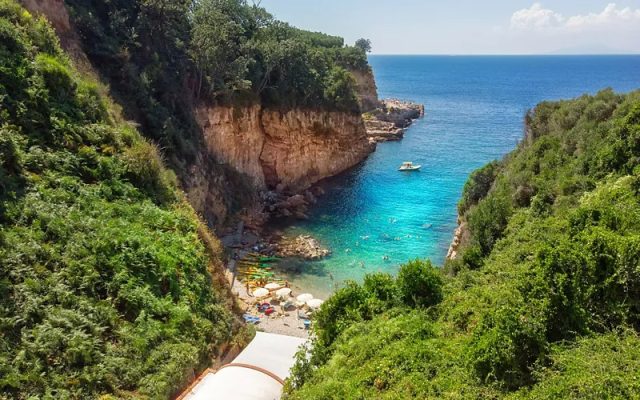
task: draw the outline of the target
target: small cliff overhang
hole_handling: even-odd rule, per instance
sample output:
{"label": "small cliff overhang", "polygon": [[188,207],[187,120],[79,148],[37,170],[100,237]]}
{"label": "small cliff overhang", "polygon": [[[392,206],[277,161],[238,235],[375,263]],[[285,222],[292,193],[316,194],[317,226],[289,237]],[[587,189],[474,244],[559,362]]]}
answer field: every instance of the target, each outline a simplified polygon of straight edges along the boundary
{"label": "small cliff overhang", "polygon": [[221,400],[225,399],[244,400],[269,400],[280,399],[284,382],[289,376],[289,372],[295,361],[295,355],[299,349],[308,340],[296,337],[259,332],[249,345],[229,364],[225,365],[217,371],[207,370],[176,400]]}

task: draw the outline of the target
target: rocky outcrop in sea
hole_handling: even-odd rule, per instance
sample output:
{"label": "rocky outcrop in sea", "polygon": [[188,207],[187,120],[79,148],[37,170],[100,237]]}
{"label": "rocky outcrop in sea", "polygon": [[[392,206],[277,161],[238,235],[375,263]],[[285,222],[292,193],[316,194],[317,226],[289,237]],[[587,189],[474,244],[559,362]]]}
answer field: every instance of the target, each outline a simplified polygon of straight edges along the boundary
{"label": "rocky outcrop in sea", "polygon": [[411,102],[394,99],[381,100],[381,107],[375,109],[364,114],[363,116],[368,137],[371,142],[378,142],[396,140],[400,140],[403,136],[405,131],[415,120],[424,116],[424,105]]}

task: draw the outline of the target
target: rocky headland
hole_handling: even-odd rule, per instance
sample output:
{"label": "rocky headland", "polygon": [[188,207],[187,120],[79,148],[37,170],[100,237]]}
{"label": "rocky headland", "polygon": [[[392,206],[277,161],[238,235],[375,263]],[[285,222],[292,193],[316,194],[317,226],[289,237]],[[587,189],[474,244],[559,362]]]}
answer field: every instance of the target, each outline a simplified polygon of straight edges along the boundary
{"label": "rocky headland", "polygon": [[374,109],[363,114],[365,128],[370,142],[378,142],[396,140],[402,139],[405,131],[415,120],[424,116],[424,105],[396,99],[386,99],[380,101],[380,107]]}

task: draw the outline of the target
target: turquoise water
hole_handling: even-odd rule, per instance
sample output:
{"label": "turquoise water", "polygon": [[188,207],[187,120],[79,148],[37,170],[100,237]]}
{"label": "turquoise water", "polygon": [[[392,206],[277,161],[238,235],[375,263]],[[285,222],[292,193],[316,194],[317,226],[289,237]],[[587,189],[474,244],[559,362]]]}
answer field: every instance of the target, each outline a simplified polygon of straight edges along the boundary
{"label": "turquoise water", "polygon": [[[370,60],[381,97],[411,100],[425,104],[426,116],[409,129],[402,141],[379,144],[375,153],[354,169],[323,183],[327,192],[313,210],[308,221],[298,222],[285,228],[285,233],[292,235],[303,233],[311,234],[334,251],[332,256],[316,263],[286,260],[280,266],[285,275],[296,285],[315,294],[326,296],[345,279],[361,280],[366,272],[379,271],[396,272],[400,263],[416,257],[429,258],[439,265],[443,262],[456,225],[456,205],[469,173],[493,159],[500,158],[515,147],[523,132],[523,118],[527,110],[542,100],[568,98],[610,87],[618,91],[629,91],[640,87],[640,56],[534,56],[528,57],[371,56]],[[423,165],[420,172],[398,172],[397,167],[405,160]]]}

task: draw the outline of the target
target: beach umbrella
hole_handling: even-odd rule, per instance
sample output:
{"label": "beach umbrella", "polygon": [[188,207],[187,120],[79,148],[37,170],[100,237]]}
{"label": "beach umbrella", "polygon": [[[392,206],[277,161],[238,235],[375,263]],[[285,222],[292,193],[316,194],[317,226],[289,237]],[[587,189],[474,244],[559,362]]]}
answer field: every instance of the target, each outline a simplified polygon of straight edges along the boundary
{"label": "beach umbrella", "polygon": [[273,282],[265,285],[264,288],[270,291],[280,289],[281,287],[281,285],[277,283],[273,283]]}
{"label": "beach umbrella", "polygon": [[298,302],[305,303],[309,300],[313,299],[315,297],[311,294],[309,293],[305,293],[297,296],[296,298]]}
{"label": "beach umbrella", "polygon": [[270,292],[269,291],[268,289],[263,288],[259,288],[253,291],[253,296],[257,298],[262,298],[268,296]]}
{"label": "beach umbrella", "polygon": [[285,298],[289,296],[290,296],[292,290],[289,288],[281,288],[275,292],[277,297],[281,298]]}
{"label": "beach umbrella", "polygon": [[311,300],[307,300],[306,305],[313,309],[321,308],[319,307],[322,305],[323,301],[319,299],[309,299]]}

